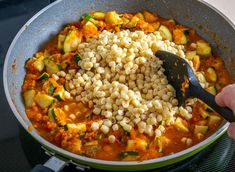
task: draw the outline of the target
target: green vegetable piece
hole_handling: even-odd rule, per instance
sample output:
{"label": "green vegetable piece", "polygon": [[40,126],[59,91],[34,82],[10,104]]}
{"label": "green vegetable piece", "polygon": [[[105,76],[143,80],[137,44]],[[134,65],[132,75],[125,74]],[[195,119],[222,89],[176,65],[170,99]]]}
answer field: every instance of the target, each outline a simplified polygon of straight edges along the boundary
{"label": "green vegetable piece", "polygon": [[179,29],[174,29],[173,32],[173,39],[176,44],[186,44],[187,42],[187,38],[183,31]]}
{"label": "green vegetable piece", "polygon": [[83,17],[85,20],[90,21],[90,19],[96,19],[94,17],[88,14],[84,14]]}
{"label": "green vegetable piece", "polygon": [[69,92],[70,90],[69,83],[70,82],[66,80],[64,84],[64,89]]}
{"label": "green vegetable piece", "polygon": [[214,69],[210,67],[210,68],[207,69],[207,71],[206,76],[209,81],[216,82],[217,80],[217,75]]}
{"label": "green vegetable piece", "polygon": [[189,60],[193,60],[196,55],[196,51],[187,51],[186,54],[186,58]]}
{"label": "green vegetable piece", "polygon": [[180,130],[178,131],[189,132],[189,130],[187,126],[185,126],[182,120],[182,118],[178,117],[177,118],[174,125],[175,125],[176,129]]}
{"label": "green vegetable piece", "polygon": [[172,41],[172,33],[171,32],[166,26],[162,25],[159,27],[159,31],[164,38],[170,40],[168,41]]}
{"label": "green vegetable piece", "polygon": [[64,87],[62,86],[58,86],[60,87],[57,87],[54,93],[54,97],[58,100],[61,101],[65,100],[64,91],[65,93]]}
{"label": "green vegetable piece", "polygon": [[51,82],[50,83],[48,91],[48,94],[51,95],[53,94],[55,88]]}
{"label": "green vegetable piece", "polygon": [[206,88],[207,91],[213,95],[216,95],[217,92],[215,87],[213,86],[209,86],[211,87]]}
{"label": "green vegetable piece", "polygon": [[74,60],[77,64],[81,59],[81,58],[79,54],[75,54],[74,56]]}
{"label": "green vegetable piece", "polygon": [[49,120],[54,123],[56,123],[56,116],[57,118],[54,108],[50,108],[48,111]]}
{"label": "green vegetable piece", "polygon": [[194,133],[196,134],[199,133],[206,134],[208,130],[208,126],[203,126],[195,125]]}
{"label": "green vegetable piece", "polygon": [[69,130],[68,129],[68,126],[66,125],[63,126],[65,131]]}
{"label": "green vegetable piece", "polygon": [[37,80],[43,80],[49,78],[49,74],[45,72],[37,78],[39,79]]}
{"label": "green vegetable piece", "polygon": [[61,35],[61,33],[58,37],[58,49],[63,49],[63,47],[64,41],[66,36],[65,35]]}
{"label": "green vegetable piece", "polygon": [[96,138],[99,140],[101,140],[103,138],[103,134],[102,133],[98,133]]}
{"label": "green vegetable piece", "polygon": [[197,54],[205,57],[210,56],[212,54],[210,45],[206,42],[202,40],[198,40],[196,44],[197,44],[197,49],[196,47]]}
{"label": "green vegetable piece", "polygon": [[91,15],[93,15],[95,19],[100,20],[104,20],[105,16],[105,13],[103,12],[95,12]]}
{"label": "green vegetable piece", "polygon": [[81,41],[82,37],[77,30],[73,30],[69,31],[65,38],[64,43],[63,49],[65,53],[74,51],[76,50],[78,45]]}
{"label": "green vegetable piece", "polygon": [[33,65],[37,70],[41,72],[44,68],[44,62],[43,61],[45,57],[43,56],[42,56],[38,58],[34,58],[33,56],[33,59],[36,59],[34,63],[33,64]]}
{"label": "green vegetable piece", "polygon": [[139,154],[139,152],[135,151],[124,151],[126,152],[121,152],[120,154],[120,158],[123,159],[128,156],[138,156]]}
{"label": "green vegetable piece", "polygon": [[110,11],[112,12],[107,12],[105,16],[105,19],[106,23],[113,25],[119,25],[123,24],[123,22],[121,18],[119,17],[119,13],[118,15],[115,11]]}
{"label": "green vegetable piece", "polygon": [[85,137],[86,133],[82,132],[84,133],[80,133],[79,136],[79,138],[82,139]]}
{"label": "green vegetable piece", "polygon": [[42,108],[46,108],[50,106],[54,101],[54,98],[46,94],[41,93],[39,92],[35,97],[35,102]]}
{"label": "green vegetable piece", "polygon": [[222,119],[218,116],[212,115],[209,117],[208,125],[211,126],[218,124],[221,120]]}
{"label": "green vegetable piece", "polygon": [[127,28],[131,28],[136,27],[137,24],[140,19],[136,16],[132,17],[132,18],[128,24],[126,26]]}
{"label": "green vegetable piece", "polygon": [[24,92],[23,95],[26,108],[27,108],[31,107],[34,101],[34,98],[36,94],[36,91],[34,90],[28,90]]}
{"label": "green vegetable piece", "polygon": [[93,114],[87,114],[86,116],[85,114],[85,119],[91,119],[92,115]]}
{"label": "green vegetable piece", "polygon": [[188,36],[190,34],[189,30],[185,30],[183,31],[186,36]]}
{"label": "green vegetable piece", "polygon": [[44,58],[44,63],[46,67],[46,71],[50,74],[53,74],[59,72],[61,70],[61,66],[58,64],[57,64],[53,61],[47,58],[45,60]]}
{"label": "green vegetable piece", "polygon": [[210,116],[209,113],[200,107],[199,110],[200,115],[204,118],[202,119],[206,119]]}

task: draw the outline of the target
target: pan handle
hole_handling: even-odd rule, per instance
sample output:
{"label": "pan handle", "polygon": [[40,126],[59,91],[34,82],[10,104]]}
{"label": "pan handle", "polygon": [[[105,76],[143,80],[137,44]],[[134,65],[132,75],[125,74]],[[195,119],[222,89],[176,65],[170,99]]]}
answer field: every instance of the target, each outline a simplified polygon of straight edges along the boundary
{"label": "pan handle", "polygon": [[31,171],[32,172],[58,172],[62,170],[65,166],[68,163],[54,156],[52,156],[47,162],[42,165],[40,164],[36,165]]}
{"label": "pan handle", "polygon": [[40,164],[36,165],[31,171],[32,172],[53,172],[55,171],[51,169]]}

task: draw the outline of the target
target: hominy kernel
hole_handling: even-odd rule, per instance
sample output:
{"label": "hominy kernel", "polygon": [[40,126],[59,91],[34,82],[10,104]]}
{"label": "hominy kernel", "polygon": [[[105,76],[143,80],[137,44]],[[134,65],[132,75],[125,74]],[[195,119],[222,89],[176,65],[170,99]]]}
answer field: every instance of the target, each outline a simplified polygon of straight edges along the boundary
{"label": "hominy kernel", "polygon": [[93,122],[91,126],[91,128],[94,132],[95,131],[99,129],[99,123],[97,122]]}
{"label": "hominy kernel", "polygon": [[55,74],[52,74],[53,79],[55,79],[56,81],[60,78]]}
{"label": "hominy kernel", "polygon": [[105,126],[107,125],[102,125],[100,129],[104,134],[107,134],[109,131],[109,127]]}
{"label": "hominy kernel", "polygon": [[76,120],[76,116],[74,114],[70,114],[69,117],[70,118],[74,120],[75,118]]}
{"label": "hominy kernel", "polygon": [[113,131],[117,131],[119,129],[118,124],[114,124],[112,127]]}
{"label": "hominy kernel", "polygon": [[114,143],[116,139],[114,135],[110,135],[108,138],[108,139],[110,143]]}

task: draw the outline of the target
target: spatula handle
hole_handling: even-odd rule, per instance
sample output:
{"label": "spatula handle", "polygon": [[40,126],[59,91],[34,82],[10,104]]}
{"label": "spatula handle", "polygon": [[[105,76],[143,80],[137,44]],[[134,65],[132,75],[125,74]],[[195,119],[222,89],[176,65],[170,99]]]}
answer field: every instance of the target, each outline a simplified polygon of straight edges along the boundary
{"label": "spatula handle", "polygon": [[235,116],[233,112],[233,111],[228,108],[223,108],[217,105],[217,103],[215,101],[215,96],[206,91],[201,87],[193,87],[193,89],[192,93],[194,97],[198,98],[208,105],[209,106],[215,111],[225,118],[227,121],[231,122],[235,122]]}

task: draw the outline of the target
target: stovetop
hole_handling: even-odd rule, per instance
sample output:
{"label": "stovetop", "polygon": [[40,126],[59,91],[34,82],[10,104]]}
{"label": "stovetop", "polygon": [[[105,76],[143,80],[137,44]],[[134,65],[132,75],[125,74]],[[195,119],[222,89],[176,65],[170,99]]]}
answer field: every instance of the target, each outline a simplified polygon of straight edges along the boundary
{"label": "stovetop", "polygon": [[[44,163],[49,157],[45,155],[39,144],[34,141],[19,125],[10,108],[6,100],[3,88],[2,79],[0,79],[0,119],[1,123],[0,128],[0,172],[28,172],[36,163]],[[163,169],[154,170],[152,171],[177,172],[185,171],[208,172],[235,171],[235,143],[225,133],[218,141],[197,155],[173,166],[170,166]],[[2,77],[4,59],[9,46],[14,37],[23,24],[37,12],[44,7],[55,0],[0,0],[0,66],[0,74]],[[71,166],[70,167],[66,167],[64,171],[75,171],[75,167]],[[97,171],[96,169],[91,171]]]}

